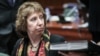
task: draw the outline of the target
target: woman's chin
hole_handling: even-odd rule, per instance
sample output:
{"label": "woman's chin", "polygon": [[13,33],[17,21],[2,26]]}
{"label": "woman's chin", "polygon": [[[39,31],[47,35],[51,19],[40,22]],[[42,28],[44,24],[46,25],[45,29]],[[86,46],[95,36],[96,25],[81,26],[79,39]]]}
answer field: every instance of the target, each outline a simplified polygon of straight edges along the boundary
{"label": "woman's chin", "polygon": [[42,35],[43,33],[44,32],[39,32],[35,35]]}

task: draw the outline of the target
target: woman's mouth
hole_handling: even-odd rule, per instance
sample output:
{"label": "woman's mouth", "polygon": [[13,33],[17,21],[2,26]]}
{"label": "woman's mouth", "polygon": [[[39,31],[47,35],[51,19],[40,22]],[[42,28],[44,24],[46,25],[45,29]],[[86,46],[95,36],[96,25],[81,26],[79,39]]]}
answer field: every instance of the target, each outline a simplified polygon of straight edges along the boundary
{"label": "woman's mouth", "polygon": [[44,31],[44,28],[41,28],[36,31],[40,32]]}

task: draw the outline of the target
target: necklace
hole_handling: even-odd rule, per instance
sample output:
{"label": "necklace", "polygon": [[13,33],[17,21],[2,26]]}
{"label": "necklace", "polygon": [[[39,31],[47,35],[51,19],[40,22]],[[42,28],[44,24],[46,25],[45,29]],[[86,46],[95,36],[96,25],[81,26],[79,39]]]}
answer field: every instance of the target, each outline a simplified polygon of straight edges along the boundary
{"label": "necklace", "polygon": [[39,46],[35,47],[32,47],[32,51],[37,51],[38,47]]}
{"label": "necklace", "polygon": [[37,43],[32,44],[32,51],[36,52],[41,44],[41,40]]}
{"label": "necklace", "polygon": [[38,47],[39,47],[39,43],[37,44],[33,44],[32,47],[32,51],[37,51]]}

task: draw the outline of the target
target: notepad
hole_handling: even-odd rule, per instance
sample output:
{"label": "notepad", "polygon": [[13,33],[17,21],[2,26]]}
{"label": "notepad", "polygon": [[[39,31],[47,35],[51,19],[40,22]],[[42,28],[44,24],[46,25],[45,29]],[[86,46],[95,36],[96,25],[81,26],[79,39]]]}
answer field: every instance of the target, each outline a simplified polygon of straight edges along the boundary
{"label": "notepad", "polygon": [[63,50],[70,51],[73,50],[71,51],[80,50],[84,50],[88,48],[88,41],[86,40],[79,40],[77,41],[72,41],[61,43],[52,43],[50,46],[50,50]]}

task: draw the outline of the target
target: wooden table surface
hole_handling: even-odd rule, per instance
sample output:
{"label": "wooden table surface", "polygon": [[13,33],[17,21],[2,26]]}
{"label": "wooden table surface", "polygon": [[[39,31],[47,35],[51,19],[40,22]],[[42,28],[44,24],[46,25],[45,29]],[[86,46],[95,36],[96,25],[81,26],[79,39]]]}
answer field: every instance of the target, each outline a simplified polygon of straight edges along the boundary
{"label": "wooden table surface", "polygon": [[76,24],[74,23],[67,23],[63,24],[55,22],[49,22],[49,24],[48,22],[46,26],[49,31],[53,34],[57,34],[62,36],[67,40],[91,40],[92,38],[91,34],[90,33],[87,28],[78,28]]}

